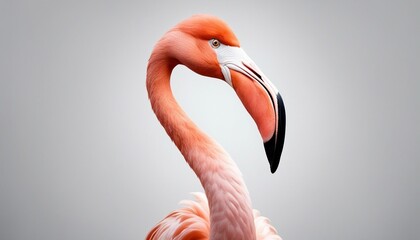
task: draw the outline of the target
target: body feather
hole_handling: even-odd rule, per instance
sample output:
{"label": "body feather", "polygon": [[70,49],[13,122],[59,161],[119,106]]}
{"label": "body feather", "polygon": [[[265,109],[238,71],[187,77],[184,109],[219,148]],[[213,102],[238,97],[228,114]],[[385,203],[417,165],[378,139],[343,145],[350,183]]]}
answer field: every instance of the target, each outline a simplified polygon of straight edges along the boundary
{"label": "body feather", "polygon": [[[210,233],[210,226],[209,215],[210,213],[206,196],[202,193],[196,192],[197,193],[192,193],[196,200],[185,200],[181,201],[182,208],[181,208],[170,213],[151,230],[145,240],[208,240]],[[257,240],[282,240],[278,235],[276,230],[270,223],[269,219],[260,215],[259,211],[254,209],[253,212],[254,219],[257,235]]]}

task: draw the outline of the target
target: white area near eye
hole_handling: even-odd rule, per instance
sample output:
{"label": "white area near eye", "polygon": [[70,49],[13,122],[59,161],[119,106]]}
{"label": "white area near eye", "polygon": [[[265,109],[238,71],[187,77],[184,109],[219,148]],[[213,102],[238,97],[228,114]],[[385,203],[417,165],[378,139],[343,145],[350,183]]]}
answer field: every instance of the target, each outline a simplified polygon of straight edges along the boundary
{"label": "white area near eye", "polygon": [[[258,77],[254,73],[248,70],[242,63],[246,63],[254,68],[260,72],[258,68],[255,64],[245,52],[242,48],[238,47],[224,45],[224,44],[220,43],[220,47],[216,48],[213,47],[213,49],[216,53],[224,78],[227,83],[232,86],[232,81],[230,71],[230,69],[235,70],[244,74],[253,79],[255,79]],[[212,45],[212,39],[208,42]]]}
{"label": "white area near eye", "polygon": [[[230,71],[230,69],[237,71],[245,75],[254,80],[264,82],[269,85],[274,92],[278,92],[277,88],[272,84],[259,68],[247,54],[242,48],[238,47],[230,46],[220,43],[220,46],[217,48],[213,48],[217,56],[220,67],[225,80],[228,84],[232,86],[232,81]],[[252,71],[248,68],[251,68],[255,71]],[[208,42],[211,44],[212,39]],[[256,75],[255,72],[259,74],[259,76]]]}

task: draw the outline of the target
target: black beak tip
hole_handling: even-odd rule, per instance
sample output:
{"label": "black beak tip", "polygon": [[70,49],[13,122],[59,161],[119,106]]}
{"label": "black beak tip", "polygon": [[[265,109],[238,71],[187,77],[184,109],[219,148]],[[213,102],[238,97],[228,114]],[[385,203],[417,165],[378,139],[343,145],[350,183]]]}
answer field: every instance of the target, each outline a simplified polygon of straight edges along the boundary
{"label": "black beak tip", "polygon": [[278,123],[278,128],[271,138],[271,139],[266,142],[264,142],[264,146],[266,153],[270,166],[271,173],[275,173],[279,165],[282,152],[284,144],[286,123],[285,110],[284,104],[280,94],[277,94],[278,117],[277,119]]}
{"label": "black beak tip", "polygon": [[273,137],[268,141],[264,143],[264,146],[266,153],[270,166],[271,173],[275,173],[278,167],[280,162],[280,158],[282,150],[278,148],[280,147],[275,145],[275,138]]}
{"label": "black beak tip", "polygon": [[272,174],[274,174],[275,173],[277,169],[279,164],[275,164],[277,165],[270,165],[270,169]]}

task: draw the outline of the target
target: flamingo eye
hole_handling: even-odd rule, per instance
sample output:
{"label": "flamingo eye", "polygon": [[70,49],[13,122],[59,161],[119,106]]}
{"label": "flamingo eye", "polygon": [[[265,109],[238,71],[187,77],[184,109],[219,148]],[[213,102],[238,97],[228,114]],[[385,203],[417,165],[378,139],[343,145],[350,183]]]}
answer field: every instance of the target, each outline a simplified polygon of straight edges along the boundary
{"label": "flamingo eye", "polygon": [[220,46],[221,44],[219,40],[217,39],[212,39],[210,42],[212,47],[215,48],[221,47]]}

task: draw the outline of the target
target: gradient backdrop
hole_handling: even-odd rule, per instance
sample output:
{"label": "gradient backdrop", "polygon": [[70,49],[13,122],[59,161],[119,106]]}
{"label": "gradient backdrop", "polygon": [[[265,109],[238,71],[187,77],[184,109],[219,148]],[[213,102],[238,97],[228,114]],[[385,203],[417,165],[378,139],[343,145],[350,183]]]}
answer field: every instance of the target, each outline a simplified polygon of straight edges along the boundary
{"label": "gradient backdrop", "polygon": [[196,123],[224,146],[241,168],[255,207],[271,220],[284,240],[320,239],[420,239],[420,211],[419,169],[420,151],[420,32],[420,3],[415,1],[293,2],[265,1],[29,1],[5,1],[0,4],[0,240],[47,239],[143,239],[149,229],[194,191],[203,191],[198,181],[160,125],[151,110],[145,88],[145,73],[147,61],[155,42],[173,25],[195,13],[210,13],[225,19],[235,31],[243,47],[283,94],[287,113],[287,131],[284,152],[278,171],[271,175],[258,130],[234,92],[226,83],[196,75],[181,65],[175,69],[172,82],[175,96]]}

